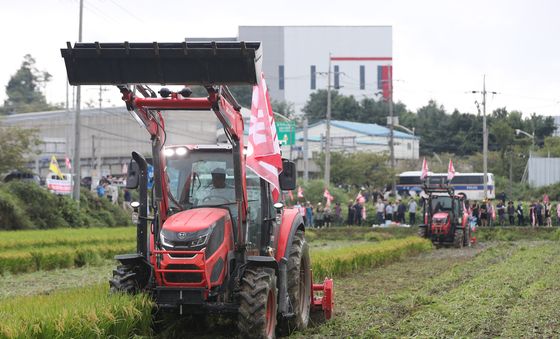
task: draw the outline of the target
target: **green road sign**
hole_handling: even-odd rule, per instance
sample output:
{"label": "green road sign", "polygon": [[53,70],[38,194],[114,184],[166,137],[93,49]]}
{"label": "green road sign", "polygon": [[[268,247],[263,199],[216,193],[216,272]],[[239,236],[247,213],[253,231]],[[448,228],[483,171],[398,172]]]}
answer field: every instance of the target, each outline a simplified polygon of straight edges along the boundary
{"label": "green road sign", "polygon": [[277,120],[276,125],[277,133],[279,142],[283,145],[295,145],[295,138],[296,126],[294,121],[286,121],[278,122]]}

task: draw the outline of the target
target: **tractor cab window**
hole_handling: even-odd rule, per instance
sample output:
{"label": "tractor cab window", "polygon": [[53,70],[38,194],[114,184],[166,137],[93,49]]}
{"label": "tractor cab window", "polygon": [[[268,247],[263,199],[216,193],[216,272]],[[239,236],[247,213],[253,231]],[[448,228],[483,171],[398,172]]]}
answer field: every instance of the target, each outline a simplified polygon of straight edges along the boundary
{"label": "tractor cab window", "polygon": [[232,156],[230,152],[218,151],[194,151],[181,155],[167,156],[166,171],[169,188],[168,197],[169,195],[171,208],[175,210],[181,210],[205,206],[221,206],[229,208],[234,218],[237,214],[235,207],[235,191],[234,187],[233,162]]}
{"label": "tractor cab window", "polygon": [[452,209],[452,201],[451,197],[447,196],[433,196],[432,199],[432,207],[433,211],[431,212],[435,213],[445,211],[451,211]]}

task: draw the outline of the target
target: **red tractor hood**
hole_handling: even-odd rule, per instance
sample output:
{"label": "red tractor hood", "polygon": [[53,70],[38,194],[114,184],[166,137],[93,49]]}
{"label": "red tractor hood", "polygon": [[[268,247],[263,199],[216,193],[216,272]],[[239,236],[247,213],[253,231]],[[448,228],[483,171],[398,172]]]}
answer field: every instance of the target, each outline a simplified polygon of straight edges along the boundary
{"label": "red tractor hood", "polygon": [[446,218],[449,214],[446,212],[438,212],[433,215],[433,218]]}
{"label": "red tractor hood", "polygon": [[169,231],[176,232],[193,232],[205,229],[222,218],[230,219],[230,215],[226,209],[220,208],[204,207],[206,208],[198,208],[182,211],[171,216],[165,221],[162,228]]}

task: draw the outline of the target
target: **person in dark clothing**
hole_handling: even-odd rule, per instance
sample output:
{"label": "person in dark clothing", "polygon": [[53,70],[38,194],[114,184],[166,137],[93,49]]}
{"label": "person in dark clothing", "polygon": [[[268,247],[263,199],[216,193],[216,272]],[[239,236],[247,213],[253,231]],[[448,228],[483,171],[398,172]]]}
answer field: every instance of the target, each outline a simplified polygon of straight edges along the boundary
{"label": "person in dark clothing", "polygon": [[362,211],[363,207],[357,202],[354,204],[355,214],[355,225],[361,226],[362,222]]}
{"label": "person in dark clothing", "polygon": [[509,220],[509,224],[510,226],[514,226],[515,222],[515,210],[514,206],[513,201],[509,201],[508,204],[507,208],[507,212]]}
{"label": "person in dark clothing", "polygon": [[523,207],[523,206],[521,201],[518,201],[517,209],[516,210],[518,222],[518,226],[523,226],[524,222]]}
{"label": "person in dark clothing", "polygon": [[496,207],[498,214],[499,225],[502,226],[504,226],[505,220],[505,215],[506,207],[505,207],[503,202],[501,201],[499,201]]}
{"label": "person in dark clothing", "polygon": [[352,225],[354,224],[355,214],[355,210],[352,199],[348,204],[348,214],[347,223],[348,225]]}
{"label": "person in dark clothing", "polygon": [[536,221],[537,219],[538,226],[543,226],[543,207],[540,201],[540,200],[536,203],[535,207]]}
{"label": "person in dark clothing", "polygon": [[397,209],[397,221],[400,223],[404,224],[405,222],[406,205],[405,205],[403,201],[399,201],[399,203]]}

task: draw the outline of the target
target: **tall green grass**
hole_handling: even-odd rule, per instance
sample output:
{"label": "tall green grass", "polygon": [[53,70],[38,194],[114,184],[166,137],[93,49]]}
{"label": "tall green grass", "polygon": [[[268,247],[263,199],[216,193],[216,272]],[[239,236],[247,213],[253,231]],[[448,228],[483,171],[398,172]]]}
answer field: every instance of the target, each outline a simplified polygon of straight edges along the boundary
{"label": "tall green grass", "polygon": [[364,243],[346,247],[331,249],[319,250],[312,250],[311,254],[314,279],[318,281],[325,277],[342,276],[363,269],[376,267],[399,260],[406,256],[411,255],[432,249],[432,243],[425,239],[417,237],[409,237],[401,239],[396,239],[384,241],[377,243]]}
{"label": "tall green grass", "polygon": [[110,295],[106,284],[83,288],[57,292],[50,295],[46,295],[12,298],[3,300],[0,304],[0,337],[6,338],[129,338],[138,335],[150,335],[152,305],[147,296],[141,295],[132,296],[126,295]]}

